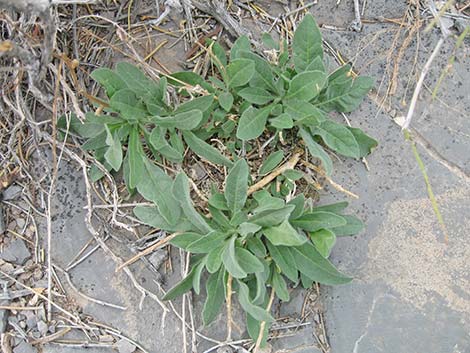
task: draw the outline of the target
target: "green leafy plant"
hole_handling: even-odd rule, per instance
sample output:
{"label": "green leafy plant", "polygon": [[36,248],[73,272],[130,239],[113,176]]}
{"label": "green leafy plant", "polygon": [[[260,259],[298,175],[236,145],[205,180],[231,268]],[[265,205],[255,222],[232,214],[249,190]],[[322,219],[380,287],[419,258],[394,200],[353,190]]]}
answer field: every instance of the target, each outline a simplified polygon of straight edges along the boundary
{"label": "green leafy plant", "polygon": [[[355,110],[374,84],[370,77],[355,76],[349,65],[344,65],[328,75],[323,60],[322,38],[319,29],[311,15],[306,15],[295,32],[291,49],[292,57],[285,41],[279,45],[266,33],[263,37],[264,43],[277,54],[275,62],[270,62],[252,51],[248,37],[239,37],[231,49],[229,60],[220,45],[211,42],[212,61],[220,73],[220,79],[214,76],[209,77],[221,111],[239,116],[235,136],[242,141],[249,141],[260,137],[267,128],[275,133],[284,130],[295,130],[302,139],[312,155],[320,160],[327,174],[332,174],[332,161],[323,146],[347,157],[360,158],[366,156],[377,145],[376,141],[357,128],[353,128],[336,122],[327,116],[330,111],[349,112]],[[177,77],[191,84],[201,84],[204,80],[196,75],[183,76],[180,72]],[[235,124],[229,120],[222,124],[223,133],[235,130]],[[205,128],[214,132],[213,125]]]}
{"label": "green leafy plant", "polygon": [[[183,137],[187,145],[197,154],[218,164],[231,166],[232,162],[218,151],[192,132],[208,119],[215,98],[209,92],[176,105],[170,105],[167,100],[167,79],[163,76],[158,83],[148,79],[142,71],[128,63],[122,62],[117,64],[114,71],[106,68],[98,68],[90,76],[101,84],[106,93],[108,101],[100,103],[104,108],[105,115],[97,115],[93,113],[87,113],[83,124],[75,118],[72,122],[72,128],[87,140],[82,148],[95,151],[95,156],[109,170],[119,171],[123,165],[126,184],[131,189],[136,188],[142,180],[142,176],[148,162],[144,150],[144,144],[156,160],[161,160],[162,157],[172,162],[179,162],[183,160],[184,148]],[[103,175],[96,166],[91,171],[94,181]],[[122,148],[127,145],[125,156]]]}
{"label": "green leafy plant", "polygon": [[[210,274],[206,282],[206,301],[203,311],[203,320],[206,325],[214,320],[227,295],[227,283],[233,279],[239,302],[246,313],[248,331],[253,339],[257,339],[261,322],[271,323],[273,319],[266,307],[268,299],[267,287],[271,287],[277,297],[285,302],[289,300],[288,282],[310,287],[314,281],[331,285],[348,283],[351,279],[338,271],[327,259],[334,244],[337,236],[352,235],[362,230],[362,222],[355,217],[342,214],[347,202],[313,208],[306,208],[304,195],[300,194],[286,203],[283,198],[273,197],[267,190],[260,190],[248,196],[248,188],[250,176],[249,166],[243,158],[233,165],[227,177],[223,193],[213,192],[208,202],[209,216],[202,216],[192,204],[187,176],[183,173],[178,174],[172,184],[172,200],[169,204],[160,203],[153,207],[135,207],[134,212],[143,223],[171,232],[180,232],[169,242],[173,245],[192,253],[191,268],[188,275],[167,293],[164,299],[172,299],[192,289],[199,295],[201,291],[201,280],[204,270]],[[174,215],[180,215],[174,226],[169,226],[162,214],[162,208],[172,208]]]}
{"label": "green leafy plant", "polygon": [[[90,75],[105,89],[106,101],[96,100],[104,114],[87,113],[85,123],[72,118],[70,128],[87,140],[82,148],[94,151],[94,155],[110,171],[122,171],[128,190],[136,190],[155,205],[151,207],[136,207],[133,212],[143,223],[170,233],[171,244],[191,253],[191,268],[188,275],[165,295],[165,299],[172,299],[192,289],[199,295],[204,271],[208,273],[203,320],[208,325],[216,316],[233,288],[246,315],[248,332],[253,339],[266,342],[269,324],[273,319],[269,312],[269,291],[283,301],[289,301],[289,286],[310,287],[314,281],[330,285],[346,283],[352,279],[337,270],[328,259],[337,237],[358,234],[363,228],[362,222],[354,216],[343,214],[347,202],[318,207],[309,206],[303,193],[292,198],[296,183],[304,175],[300,170],[288,169],[275,176],[275,181],[254,192],[250,192],[251,175],[248,163],[241,156],[266,137],[274,151],[260,164],[257,174],[262,177],[274,171],[284,159],[284,152],[275,148],[282,135],[288,135],[293,142],[300,138],[312,157],[318,158],[327,176],[333,171],[329,151],[357,159],[368,155],[378,143],[360,129],[340,124],[330,117],[329,112],[349,112],[355,110],[374,84],[372,79],[356,75],[348,64],[329,73],[324,63],[321,34],[312,16],[306,15],[295,32],[290,48],[285,40],[278,44],[268,33],[261,38],[271,54],[270,61],[254,52],[247,37],[238,37],[228,55],[218,42],[208,40],[206,47],[213,65],[207,79],[193,72],[178,72],[154,82],[136,67],[128,63],[119,63],[114,70],[102,68],[96,70]],[[166,174],[155,162],[167,161],[184,165],[187,148],[203,159],[229,170],[223,193],[214,188],[206,208],[195,207],[191,198],[188,177],[182,171],[173,178]],[[225,155],[210,143],[214,136],[224,144]],[[103,175],[94,165],[91,170],[94,181]],[[66,127],[63,120],[58,126]]]}

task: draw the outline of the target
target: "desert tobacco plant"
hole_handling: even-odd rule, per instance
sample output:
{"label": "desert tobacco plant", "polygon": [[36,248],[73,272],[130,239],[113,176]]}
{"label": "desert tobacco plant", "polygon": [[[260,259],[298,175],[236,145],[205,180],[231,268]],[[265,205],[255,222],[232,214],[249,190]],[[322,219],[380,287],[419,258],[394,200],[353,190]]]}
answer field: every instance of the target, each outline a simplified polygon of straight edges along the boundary
{"label": "desert tobacco plant", "polygon": [[[319,30],[312,16],[307,14],[294,33],[291,54],[285,40],[279,45],[267,34],[263,35],[264,42],[275,55],[274,62],[270,62],[252,51],[248,37],[241,37],[234,43],[228,60],[223,48],[216,43],[211,43],[212,59],[220,74],[220,79],[216,77],[209,77],[209,81],[213,84],[221,111],[240,116],[236,129],[236,138],[246,142],[260,137],[267,128],[274,133],[284,130],[293,130],[302,138],[310,153],[315,157],[320,159],[327,174],[332,172],[332,162],[323,145],[344,156],[358,158],[366,156],[377,145],[376,141],[368,136],[361,130],[338,123],[327,116],[330,111],[349,112],[355,110],[374,84],[370,77],[355,76],[349,65],[343,66],[331,73],[327,74],[323,59],[322,38]],[[199,84],[204,81],[195,74],[184,76],[181,72],[176,76],[189,84]],[[225,123],[221,125],[224,132],[229,128],[235,129],[234,123]],[[214,131],[214,127],[210,124],[205,131]]]}
{"label": "desert tobacco plant", "polygon": [[[201,96],[177,105],[170,105],[167,100],[167,81],[164,77],[157,83],[147,78],[142,71],[128,63],[122,62],[117,64],[114,71],[106,68],[101,68],[94,71],[90,76],[102,85],[109,101],[103,102],[105,114],[99,115],[87,113],[84,125],[75,119],[72,123],[72,127],[83,137],[88,139],[82,148],[95,151],[95,156],[109,170],[119,171],[123,165],[126,184],[129,189],[134,189],[141,183],[144,170],[148,162],[143,148],[144,144],[150,151],[155,159],[159,161],[162,157],[172,162],[179,162],[183,161],[184,145],[182,137],[194,152],[216,163],[231,167],[232,162],[211,146],[191,132],[201,126],[206,121],[210,114],[214,96],[209,94]],[[102,176],[97,167],[92,171],[95,181]],[[124,157],[123,148],[127,144],[127,152]]]}
{"label": "desert tobacco plant", "polygon": [[[362,222],[355,217],[341,214],[347,203],[342,203],[314,208],[306,208],[304,195],[300,194],[287,203],[283,198],[273,197],[267,190],[260,190],[248,196],[248,187],[250,176],[249,167],[245,159],[239,159],[230,170],[225,183],[224,193],[214,192],[208,202],[209,216],[203,216],[196,210],[191,201],[187,176],[181,172],[167,187],[172,190],[171,201],[154,207],[136,207],[134,211],[137,217],[145,223],[169,232],[178,232],[170,243],[192,254],[190,273],[166,294],[165,299],[172,299],[192,289],[199,295],[201,288],[201,278],[204,271],[210,273],[206,283],[206,301],[203,311],[203,320],[206,325],[214,320],[226,298],[228,281],[232,281],[240,303],[246,314],[248,331],[253,339],[257,340],[261,322],[271,323],[273,319],[266,307],[269,296],[267,290],[268,286],[280,300],[289,301],[288,280],[296,286],[301,281],[304,287],[309,288],[314,281],[331,285],[347,283],[352,279],[340,273],[327,259],[336,240],[336,236],[353,235],[362,230]],[[162,208],[171,209],[176,218],[174,224],[170,225],[161,212]]]}
{"label": "desert tobacco plant", "polygon": [[[337,237],[356,234],[363,229],[362,222],[353,216],[343,214],[346,202],[313,208],[303,194],[293,197],[296,181],[304,176],[299,170],[289,169],[275,175],[263,189],[250,189],[251,179],[250,166],[242,156],[264,139],[274,150],[262,163],[257,171],[258,177],[270,174],[284,159],[284,151],[274,149],[283,136],[301,140],[312,156],[318,159],[327,176],[332,170],[332,161],[327,151],[358,159],[369,154],[378,143],[362,131],[336,122],[328,114],[333,111],[348,112],[355,110],[373,85],[372,78],[357,76],[348,64],[329,73],[324,63],[321,34],[312,16],[307,14],[295,32],[290,48],[285,40],[278,44],[266,33],[262,40],[269,51],[269,60],[254,52],[247,37],[238,38],[228,54],[217,42],[208,41],[206,49],[210,55],[213,67],[207,79],[193,72],[178,72],[154,82],[136,67],[127,63],[119,63],[114,70],[102,68],[94,71],[91,76],[105,89],[106,101],[98,101],[103,111],[101,115],[87,113],[85,123],[72,119],[70,128],[87,139],[82,148],[94,151],[96,157],[110,171],[123,169],[124,179],[129,190],[136,190],[155,205],[151,207],[136,207],[133,212],[143,223],[170,233],[171,244],[191,253],[191,270],[187,276],[166,294],[165,299],[172,299],[192,289],[200,294],[202,273],[207,272],[206,291],[207,297],[203,312],[204,323],[209,324],[216,316],[227,297],[234,290],[246,315],[248,332],[253,339],[266,341],[269,324],[273,319],[269,312],[270,294],[288,302],[290,285],[310,287],[313,281],[330,285],[346,283],[352,279],[339,272],[328,259]],[[187,147],[198,156],[228,170],[223,193],[213,190],[207,205],[196,208],[191,198],[188,177],[182,171],[173,178],[156,165],[155,160],[183,163]],[[214,138],[224,143],[225,155],[209,143]],[[96,181],[101,175],[97,168],[91,168],[92,175]]]}

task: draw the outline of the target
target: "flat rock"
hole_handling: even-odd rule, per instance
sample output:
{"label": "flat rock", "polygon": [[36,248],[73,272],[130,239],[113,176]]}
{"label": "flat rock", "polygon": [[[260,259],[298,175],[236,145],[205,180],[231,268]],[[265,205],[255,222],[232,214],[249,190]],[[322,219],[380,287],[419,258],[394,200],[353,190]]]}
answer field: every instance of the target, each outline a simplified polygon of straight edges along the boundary
{"label": "flat rock", "polygon": [[21,239],[16,239],[12,241],[2,253],[0,253],[0,258],[3,260],[21,265],[28,259],[31,255],[23,240]]}
{"label": "flat rock", "polygon": [[19,345],[14,348],[13,351],[15,353],[34,353],[38,352],[34,349],[32,345],[24,341],[22,341]]}

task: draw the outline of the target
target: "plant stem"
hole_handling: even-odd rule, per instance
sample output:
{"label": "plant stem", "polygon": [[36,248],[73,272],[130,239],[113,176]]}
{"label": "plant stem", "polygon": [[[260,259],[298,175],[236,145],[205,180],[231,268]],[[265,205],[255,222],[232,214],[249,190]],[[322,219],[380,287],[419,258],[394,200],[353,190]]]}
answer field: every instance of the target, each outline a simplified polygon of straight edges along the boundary
{"label": "plant stem", "polygon": [[[260,328],[258,336],[255,347],[253,351],[255,353],[257,353],[261,345],[263,338],[263,334],[266,324],[266,322],[264,321],[260,323]],[[274,288],[272,288],[269,300],[268,305],[266,309],[268,312],[271,308],[274,300],[275,295],[275,291]]]}
{"label": "plant stem", "polygon": [[226,340],[227,342],[231,341],[232,329],[232,315],[231,310],[232,302],[231,304],[232,294],[232,283],[233,279],[231,275],[229,274],[228,276],[226,290],[226,298],[227,318],[227,336]]}
{"label": "plant stem", "polygon": [[284,164],[276,169],[268,175],[255,184],[248,188],[248,195],[250,195],[256,191],[261,189],[268,184],[278,176],[285,172],[287,170],[293,169],[299,161],[301,155],[302,155],[303,151],[299,151],[294,153],[294,155]]}

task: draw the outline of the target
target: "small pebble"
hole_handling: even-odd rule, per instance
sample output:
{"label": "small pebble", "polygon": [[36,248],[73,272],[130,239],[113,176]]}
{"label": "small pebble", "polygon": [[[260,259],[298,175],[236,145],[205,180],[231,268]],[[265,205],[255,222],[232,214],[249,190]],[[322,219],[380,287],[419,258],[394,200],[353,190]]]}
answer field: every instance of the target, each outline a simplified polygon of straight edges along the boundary
{"label": "small pebble", "polygon": [[17,227],[21,229],[25,226],[26,222],[25,219],[21,218],[17,218],[16,221]]}
{"label": "small pebble", "polygon": [[10,243],[5,249],[4,251],[0,253],[0,258],[8,262],[12,262],[21,265],[28,259],[31,255],[28,248],[26,247],[25,242],[21,239],[17,238]]}
{"label": "small pebble", "polygon": [[16,185],[12,185],[7,188],[7,189],[3,191],[3,199],[9,201],[7,200],[12,200],[16,198],[21,192],[22,188],[20,186]]}
{"label": "small pebble", "polygon": [[48,326],[45,322],[41,320],[42,321],[38,321],[37,326],[39,333],[43,336],[45,336],[47,334],[48,330]]}
{"label": "small pebble", "polygon": [[133,344],[126,340],[122,339],[116,343],[116,347],[119,353],[131,353],[135,352],[136,348]]}

